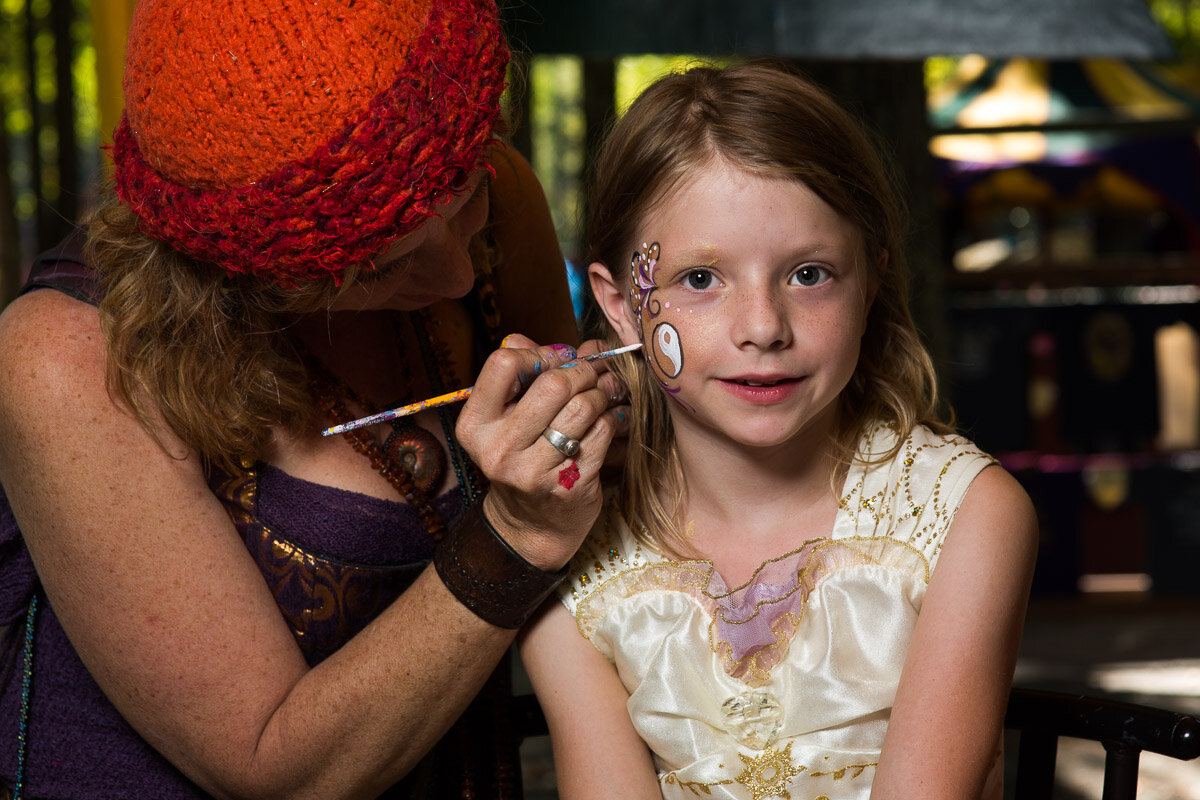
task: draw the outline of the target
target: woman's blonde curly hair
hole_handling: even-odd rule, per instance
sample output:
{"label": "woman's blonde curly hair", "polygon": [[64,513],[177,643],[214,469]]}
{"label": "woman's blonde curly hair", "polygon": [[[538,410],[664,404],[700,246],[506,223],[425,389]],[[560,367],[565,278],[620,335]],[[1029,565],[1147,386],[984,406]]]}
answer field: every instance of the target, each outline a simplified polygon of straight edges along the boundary
{"label": "woman's blonde curly hair", "polygon": [[313,421],[315,410],[309,394],[305,367],[286,334],[288,325],[302,313],[323,309],[354,280],[350,273],[339,288],[332,279],[305,281],[290,289],[254,276],[228,276],[216,266],[199,262],[140,232],[137,218],[108,187],[89,221],[84,259],[98,272],[103,299],[98,307],[109,354],[107,379],[110,393],[152,433],[164,425],[210,464],[229,470],[261,456],[275,426],[297,427]]}

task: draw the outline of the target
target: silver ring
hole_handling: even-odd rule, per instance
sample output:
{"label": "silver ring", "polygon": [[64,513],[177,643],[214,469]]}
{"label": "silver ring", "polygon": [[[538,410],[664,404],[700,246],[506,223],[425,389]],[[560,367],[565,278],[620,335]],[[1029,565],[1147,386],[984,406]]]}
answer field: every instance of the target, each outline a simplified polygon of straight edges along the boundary
{"label": "silver ring", "polygon": [[580,440],[571,438],[560,432],[548,426],[543,432],[543,436],[549,441],[552,446],[564,456],[568,458],[574,457],[579,453],[580,447]]}

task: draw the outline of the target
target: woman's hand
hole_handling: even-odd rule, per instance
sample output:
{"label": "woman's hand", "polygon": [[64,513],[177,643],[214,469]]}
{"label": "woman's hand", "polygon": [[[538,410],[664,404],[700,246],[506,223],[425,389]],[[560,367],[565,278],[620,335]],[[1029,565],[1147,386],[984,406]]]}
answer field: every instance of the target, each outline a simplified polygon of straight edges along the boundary
{"label": "woman's hand", "polygon": [[[513,335],[487,360],[457,424],[457,438],[490,480],[491,488],[481,507],[489,522],[522,557],[544,570],[556,570],[569,560],[598,515],[602,500],[599,476],[614,436],[627,432],[627,409],[617,407],[625,391],[604,360],[586,362],[581,357],[601,350],[600,341],[587,342],[578,351],[562,345],[539,347],[523,336]],[[545,434],[550,429],[579,441],[579,453],[569,458],[555,448]]]}

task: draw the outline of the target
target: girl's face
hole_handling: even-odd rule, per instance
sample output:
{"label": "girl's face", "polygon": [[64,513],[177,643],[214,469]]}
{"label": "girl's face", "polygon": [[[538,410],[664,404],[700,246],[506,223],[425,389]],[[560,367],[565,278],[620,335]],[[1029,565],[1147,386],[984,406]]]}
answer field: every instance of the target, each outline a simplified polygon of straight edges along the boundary
{"label": "girl's face", "polygon": [[772,447],[808,433],[823,437],[833,422],[837,398],[856,369],[861,339],[875,288],[866,278],[863,236],[806,186],[792,179],[753,174],[717,159],[648,212],[640,229],[642,234],[627,275],[611,274],[615,285],[627,287],[624,308],[600,299],[626,344],[642,340],[649,368],[669,397],[677,434],[704,429],[747,446]]}
{"label": "girl's face", "polygon": [[349,288],[338,296],[329,310],[363,310],[390,309],[406,311],[418,309],[443,299],[462,297],[472,289],[475,280],[474,267],[468,251],[471,238],[482,229],[488,217],[489,206],[487,170],[482,168],[475,172],[463,190],[448,197],[435,213],[415,230],[394,242],[388,250],[374,259],[375,269],[363,269]]}

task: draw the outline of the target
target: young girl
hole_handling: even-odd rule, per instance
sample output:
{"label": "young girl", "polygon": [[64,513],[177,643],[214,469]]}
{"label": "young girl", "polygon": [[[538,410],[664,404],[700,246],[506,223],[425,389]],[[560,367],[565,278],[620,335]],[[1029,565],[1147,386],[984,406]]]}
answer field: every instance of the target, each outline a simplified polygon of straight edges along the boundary
{"label": "young girl", "polygon": [[522,655],[548,718],[562,797],[921,798],[999,798],[1001,730],[1035,554],[1036,526],[1029,500],[1011,476],[952,429],[937,409],[932,368],[910,317],[896,208],[879,157],[846,113],[806,80],[765,62],[724,69],[699,68],[659,80],[636,101],[613,131],[600,160],[589,225],[591,287],[616,340],[646,345],[625,376],[635,410],[625,477],[576,559],[560,597],[523,636]]}

